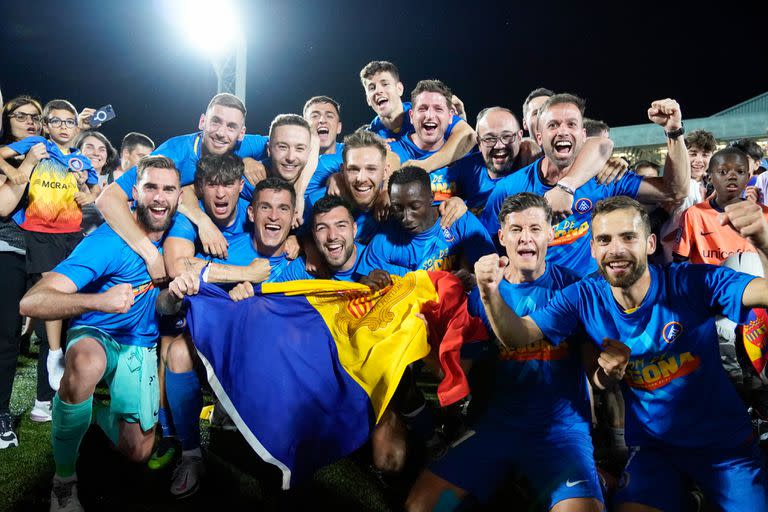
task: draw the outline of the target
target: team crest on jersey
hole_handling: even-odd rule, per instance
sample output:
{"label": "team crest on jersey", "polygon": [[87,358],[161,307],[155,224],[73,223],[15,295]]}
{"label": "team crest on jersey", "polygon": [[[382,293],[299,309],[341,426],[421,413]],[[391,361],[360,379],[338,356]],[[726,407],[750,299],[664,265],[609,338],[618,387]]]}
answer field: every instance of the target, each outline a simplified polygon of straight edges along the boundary
{"label": "team crest on jersey", "polygon": [[591,200],[587,198],[579,198],[575,203],[574,209],[578,212],[582,214],[587,213],[592,210],[593,205]]}
{"label": "team crest on jersey", "polygon": [[453,242],[455,239],[454,235],[451,232],[448,228],[444,228],[442,231],[444,237],[447,242]]}
{"label": "team crest on jersey", "polygon": [[677,339],[681,334],[683,330],[682,325],[676,321],[672,321],[665,324],[662,330],[662,334],[665,342],[667,343],[671,343]]}
{"label": "team crest on jersey", "polygon": [[73,170],[74,171],[80,171],[82,170],[84,165],[83,162],[78,158],[74,157],[69,159],[68,164],[69,168]]}

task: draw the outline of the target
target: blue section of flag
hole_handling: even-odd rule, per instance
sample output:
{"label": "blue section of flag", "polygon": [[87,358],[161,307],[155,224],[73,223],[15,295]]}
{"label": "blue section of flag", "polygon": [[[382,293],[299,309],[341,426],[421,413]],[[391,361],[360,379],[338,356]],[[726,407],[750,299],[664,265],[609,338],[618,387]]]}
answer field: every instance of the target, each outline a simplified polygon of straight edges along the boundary
{"label": "blue section of flag", "polygon": [[340,363],[336,344],[323,318],[304,296],[288,296],[281,294],[261,295],[257,286],[255,297],[243,303],[233,303],[221,288],[202,282],[200,293],[189,299],[188,324],[197,349],[207,369],[209,381],[218,397],[252,448],[266,461],[277,465],[283,472],[283,487],[310,477],[314,471],[347,455],[365,443],[370,434],[374,421],[370,400],[364,389],[354,381]]}

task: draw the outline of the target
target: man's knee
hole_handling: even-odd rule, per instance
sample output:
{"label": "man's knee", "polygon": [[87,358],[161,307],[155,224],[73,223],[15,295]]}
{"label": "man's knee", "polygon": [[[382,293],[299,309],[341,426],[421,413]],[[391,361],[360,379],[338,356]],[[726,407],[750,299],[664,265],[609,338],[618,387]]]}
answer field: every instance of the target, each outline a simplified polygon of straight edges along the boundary
{"label": "man's knee", "polygon": [[193,362],[190,348],[186,340],[182,337],[178,337],[169,343],[167,350],[166,361],[167,368],[174,373],[179,373],[191,371],[193,368]]}
{"label": "man's knee", "polygon": [[397,472],[401,471],[405,463],[407,450],[406,435],[406,430],[402,421],[396,414],[391,411],[387,411],[372,436],[372,449],[373,463],[376,468],[382,471],[389,472]]}
{"label": "man's knee", "polygon": [[595,498],[570,498],[557,502],[550,510],[550,512],[601,512],[605,509],[601,501]]}
{"label": "man's knee", "polygon": [[99,342],[91,338],[83,338],[66,352],[65,371],[60,386],[65,394],[67,390],[81,390],[95,387],[104,374],[106,367],[106,355]]}

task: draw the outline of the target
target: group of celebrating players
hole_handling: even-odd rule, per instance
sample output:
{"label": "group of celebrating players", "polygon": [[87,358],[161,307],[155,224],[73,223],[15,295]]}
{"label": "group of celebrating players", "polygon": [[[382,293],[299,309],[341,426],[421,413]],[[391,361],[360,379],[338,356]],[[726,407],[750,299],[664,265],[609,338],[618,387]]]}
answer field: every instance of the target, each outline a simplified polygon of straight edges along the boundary
{"label": "group of celebrating players", "polygon": [[[717,152],[703,131],[686,135],[679,104],[671,98],[652,101],[647,118],[666,134],[667,150],[664,166],[612,157],[613,145],[600,122],[586,123],[582,98],[537,88],[524,100],[522,125],[510,109],[495,105],[481,110],[472,129],[460,100],[439,80],[419,80],[405,103],[400,75],[392,62],[372,61],[359,73],[367,102],[377,117],[337,143],[342,130],[340,104],[326,95],[308,99],[301,114],[278,114],[266,136],[246,134],[246,108],[235,95],[216,94],[200,118],[198,132],[172,138],[157,147],[141,133],[126,136],[119,158],[107,139],[86,122],[93,110],[78,112],[67,100],[53,100],[43,107],[30,97],[14,98],[2,108],[3,140],[0,150],[0,256],[13,271],[7,278],[2,344],[3,382],[0,397],[0,446],[17,445],[8,414],[21,315],[45,322],[35,413],[40,421],[51,420],[55,469],[50,510],[80,510],[75,469],[80,443],[92,422],[97,424],[123,455],[134,461],[161,468],[181,452],[169,491],[180,499],[197,492],[205,473],[198,420],[203,403],[198,358],[184,321],[185,297],[198,294],[201,280],[222,286],[234,302],[255,296],[255,284],[317,278],[364,283],[376,290],[412,270],[449,271],[465,285],[470,313],[487,324],[490,339],[465,344],[462,351],[469,374],[483,372],[491,383],[483,408],[473,412],[460,436],[449,437],[436,422],[435,408],[413,385],[413,375],[430,367],[415,365],[404,377],[398,397],[372,433],[372,464],[385,474],[402,470],[414,441],[429,447],[427,460],[403,505],[407,511],[476,510],[494,501],[514,477],[524,479],[540,507],[556,511],[685,511],[694,488],[717,510],[768,510],[768,481],[744,390],[734,385],[721,361],[722,316],[736,337],[754,309],[768,308],[768,289],[761,263],[768,254],[768,217],[757,175],[762,152],[747,140]],[[600,430],[619,466],[614,479],[594,461]],[[110,387],[108,405],[92,398],[101,380]],[[753,274],[728,269],[734,253]]]}

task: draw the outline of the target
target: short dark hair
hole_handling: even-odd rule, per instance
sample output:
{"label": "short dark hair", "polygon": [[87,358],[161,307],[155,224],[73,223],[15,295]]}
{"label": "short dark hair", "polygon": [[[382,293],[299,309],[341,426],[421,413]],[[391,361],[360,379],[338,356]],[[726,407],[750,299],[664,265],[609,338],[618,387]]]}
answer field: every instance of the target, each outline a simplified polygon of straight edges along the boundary
{"label": "short dark hair", "polygon": [[551,223],[553,219],[553,212],[547,200],[542,196],[528,192],[521,192],[508,197],[503,202],[498,217],[500,225],[504,225],[508,214],[515,212],[521,212],[530,208],[541,208],[544,212],[548,223]]}
{"label": "short dark hair", "polygon": [[552,97],[555,93],[551,90],[543,87],[539,87],[531,91],[526,98],[522,106],[522,110],[524,118],[527,114],[528,106],[531,100],[538,97]]}
{"label": "short dark hair", "polygon": [[154,142],[146,135],[136,132],[130,132],[123,137],[120,149],[121,153],[124,151],[132,152],[135,147],[140,145],[148,147],[154,150],[155,146]]}
{"label": "short dark hair", "polygon": [[731,142],[729,145],[730,147],[734,147],[740,150],[745,153],[754,160],[761,160],[764,156],[764,152],[758,143],[751,139],[742,138]]}
{"label": "short dark hair", "polygon": [[349,150],[354,149],[368,147],[372,147],[378,150],[382,157],[382,158],[386,159],[387,153],[387,146],[383,139],[374,133],[369,131],[357,131],[344,137],[344,146],[342,150],[342,158],[345,163]]}
{"label": "short dark hair", "polygon": [[643,160],[645,159],[636,161],[631,167],[633,170],[644,167],[650,167],[654,169],[659,175],[661,171],[661,166],[657,163],[653,162],[649,160]]}
{"label": "short dark hair", "polygon": [[51,111],[56,110],[64,110],[69,112],[73,114],[76,119],[78,116],[77,110],[72,103],[66,100],[62,99],[55,99],[48,102],[44,107],[42,116],[45,123],[47,121],[50,115]]}
{"label": "short dark hair", "polygon": [[93,137],[99,140],[103,145],[104,143],[107,153],[107,157],[104,165],[101,171],[102,175],[107,174],[112,170],[116,169],[119,165],[119,156],[116,150],[106,136],[99,132],[94,130],[87,130],[81,132],[75,139],[73,144],[78,150],[82,150],[82,147],[86,138]]}
{"label": "short dark hair", "polygon": [[198,194],[201,195],[203,187],[208,184],[216,185],[227,184],[239,181],[243,178],[244,170],[243,160],[235,155],[229,153],[221,155],[206,154],[197,161],[194,179],[194,185]]}
{"label": "short dark hair", "polygon": [[440,94],[445,97],[448,107],[451,108],[453,94],[450,88],[441,81],[433,79],[427,80],[420,80],[410,94],[411,102],[415,104],[415,101],[418,95],[424,92],[431,92]]}
{"label": "short dark hair", "polygon": [[425,170],[420,167],[408,165],[410,166],[405,166],[394,172],[389,179],[388,187],[388,191],[391,195],[392,188],[394,184],[403,185],[410,183],[418,183],[431,193],[431,182],[429,174]]}
{"label": "short dark hair", "polygon": [[728,146],[712,154],[707,171],[707,172],[711,172],[713,166],[716,160],[724,158],[731,155],[736,156],[743,160],[746,165],[749,166],[749,155],[743,151],[739,148],[734,146]]}
{"label": "short dark hair", "polygon": [[305,104],[301,112],[305,115],[310,106],[321,103],[327,103],[333,105],[335,109],[338,116],[340,116],[340,105],[337,101],[332,98],[328,96],[321,95],[319,96],[315,96],[309,99]]}
{"label": "short dark hair", "polygon": [[245,116],[247,115],[247,111],[243,102],[236,96],[230,93],[219,93],[212,98],[206,108],[206,113],[213,107],[217,105],[237,109]]}
{"label": "short dark hair", "polygon": [[311,128],[308,122],[301,116],[297,114],[279,114],[271,122],[269,130],[269,138],[272,139],[274,135],[274,130],[281,126],[299,126],[305,128],[311,135]]}
{"label": "short dark hair", "polygon": [[287,181],[277,177],[269,177],[257,183],[254,188],[251,203],[252,204],[256,201],[259,193],[264,190],[271,190],[278,191],[285,190],[289,191],[291,199],[291,204],[295,209],[296,201],[296,193],[294,187]]}
{"label": "short dark hair", "polygon": [[316,217],[320,214],[327,213],[337,207],[342,207],[346,209],[354,223],[354,216],[352,207],[348,201],[337,195],[326,195],[317,201],[312,207],[313,225]]}
{"label": "short dark hair", "polygon": [[591,137],[600,136],[602,131],[610,132],[610,128],[608,124],[601,120],[592,119],[588,118],[583,118],[583,126],[586,132],[587,137]]}
{"label": "short dark hair", "polygon": [[564,104],[571,104],[576,106],[579,110],[583,118],[586,104],[585,100],[571,93],[559,93],[553,95],[546,100],[539,110],[539,114],[538,119],[540,120],[544,112],[557,105]]}
{"label": "short dark hair", "polygon": [[11,132],[10,121],[10,117],[18,108],[29,104],[36,108],[41,117],[43,109],[39,101],[29,96],[23,95],[11,99],[2,106],[0,132],[3,136],[0,139],[0,144],[6,145],[16,141],[14,140]]}
{"label": "short dark hair", "polygon": [[647,210],[637,201],[627,196],[613,196],[597,202],[591,214],[592,224],[597,216],[606,214],[620,210],[634,210],[639,216],[648,236],[652,233],[650,219]]}
{"label": "short dark hair", "polygon": [[370,79],[379,72],[388,72],[393,76],[396,81],[400,81],[400,77],[398,69],[392,62],[386,61],[370,61],[360,72],[360,78],[362,83],[364,84],[365,80]]}
{"label": "short dark hair", "polygon": [[718,146],[715,137],[711,132],[704,130],[694,130],[685,137],[685,143],[687,148],[697,147],[705,151],[714,152]]}
{"label": "short dark hair", "polygon": [[136,184],[142,179],[144,174],[148,168],[173,169],[177,176],[181,176],[172,159],[162,155],[149,155],[140,159],[137,165],[137,169]]}

